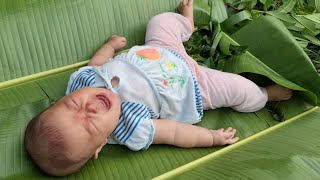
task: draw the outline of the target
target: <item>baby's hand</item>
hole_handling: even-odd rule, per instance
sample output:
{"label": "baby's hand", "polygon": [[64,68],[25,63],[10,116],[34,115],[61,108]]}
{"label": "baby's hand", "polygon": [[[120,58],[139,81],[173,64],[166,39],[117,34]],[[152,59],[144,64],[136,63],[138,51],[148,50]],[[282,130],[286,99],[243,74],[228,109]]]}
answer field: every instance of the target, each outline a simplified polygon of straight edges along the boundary
{"label": "baby's hand", "polygon": [[112,35],[114,36],[111,36],[108,40],[106,44],[110,45],[115,51],[117,51],[125,47],[127,43],[127,41],[125,37],[121,37],[117,35]]}
{"label": "baby's hand", "polygon": [[225,130],[225,129],[214,130],[210,130],[211,133],[213,138],[213,146],[220,146],[232,144],[238,141],[239,139],[239,138],[234,136],[237,130],[230,127],[229,128]]}

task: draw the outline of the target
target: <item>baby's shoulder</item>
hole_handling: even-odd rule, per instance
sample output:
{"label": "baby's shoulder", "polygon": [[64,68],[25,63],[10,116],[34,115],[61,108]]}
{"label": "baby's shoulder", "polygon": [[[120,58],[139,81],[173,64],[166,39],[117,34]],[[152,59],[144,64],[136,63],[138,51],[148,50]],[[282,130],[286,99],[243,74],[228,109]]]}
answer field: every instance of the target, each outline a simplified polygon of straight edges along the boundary
{"label": "baby's shoulder", "polygon": [[152,109],[142,102],[126,101],[125,101],[121,103],[121,112],[122,114],[126,114],[126,117],[132,117],[136,118],[136,116],[140,117],[147,117],[153,119],[155,119],[159,117],[159,114],[155,113]]}

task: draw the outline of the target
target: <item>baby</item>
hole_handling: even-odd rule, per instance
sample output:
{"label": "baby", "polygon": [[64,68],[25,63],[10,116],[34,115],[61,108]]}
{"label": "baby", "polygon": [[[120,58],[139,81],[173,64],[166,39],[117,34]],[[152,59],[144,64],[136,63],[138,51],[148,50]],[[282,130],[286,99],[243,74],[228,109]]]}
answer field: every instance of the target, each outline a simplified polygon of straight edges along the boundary
{"label": "baby", "polygon": [[90,158],[98,158],[98,154],[106,143],[124,145],[133,150],[147,149],[151,144],[167,144],[186,148],[220,146],[236,143],[240,139],[235,136],[236,130],[230,127],[226,129],[212,130],[192,125],[199,122],[202,117],[204,109],[213,109],[221,107],[229,107],[241,112],[251,112],[256,111],[264,107],[267,101],[277,101],[289,99],[292,95],[292,91],[279,85],[273,85],[265,88],[259,87],[252,82],[238,75],[218,71],[199,66],[185,51],[182,43],[190,37],[193,31],[193,0],[187,2],[181,1],[178,7],[180,14],[172,13],[163,13],[152,18],[148,24],[145,45],[132,47],[127,53],[123,53],[113,58],[114,52],[126,46],[126,39],[115,35],[94,55],[87,66],[81,68],[71,75],[67,89],[67,95],[32,120],[27,127],[25,135],[25,146],[32,159],[43,170],[51,175],[62,176],[67,175],[79,170]]}

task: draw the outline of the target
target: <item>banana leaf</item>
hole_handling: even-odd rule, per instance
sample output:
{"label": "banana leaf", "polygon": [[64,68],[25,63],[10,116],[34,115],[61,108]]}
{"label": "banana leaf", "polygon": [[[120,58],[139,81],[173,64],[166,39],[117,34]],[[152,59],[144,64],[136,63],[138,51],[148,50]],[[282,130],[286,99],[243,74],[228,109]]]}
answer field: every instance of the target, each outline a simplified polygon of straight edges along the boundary
{"label": "banana leaf", "polygon": [[[0,179],[56,179],[41,172],[31,160],[24,149],[23,142],[24,130],[30,119],[64,95],[67,81],[75,67],[65,68],[66,66],[89,58],[111,34],[118,33],[128,38],[129,47],[136,44],[143,44],[143,37],[145,33],[145,25],[150,17],[164,11],[173,11],[180,0],[172,1],[161,0],[153,1],[137,0],[133,1],[123,0],[116,1],[94,0],[89,1],[75,0],[71,1],[55,0],[42,1],[4,0],[0,2],[0,83],[0,103]],[[257,177],[260,171],[251,164],[267,160],[260,157],[266,154],[263,148],[268,142],[254,140],[259,137],[268,137],[273,134],[263,131],[273,126],[278,127],[279,121],[276,121],[272,113],[266,108],[254,113],[239,113],[227,108],[206,111],[202,121],[197,125],[214,129],[231,126],[237,128],[237,135],[244,141],[235,146],[185,149],[166,145],[156,145],[145,151],[134,152],[121,145],[109,145],[105,147],[97,160],[90,160],[79,172],[61,179],[151,179],[179,167],[216,152],[224,158],[223,154],[228,155],[229,149],[239,149],[239,152],[251,152],[248,165],[243,167],[252,169],[244,171],[246,176]],[[256,56],[246,51],[241,59],[232,65],[224,65],[232,69],[237,70],[245,68],[255,71],[255,67],[263,71],[266,76],[278,82],[305,92],[311,99],[316,97],[304,87],[287,80],[261,62]],[[285,166],[283,178],[288,178],[291,171],[290,167],[296,168],[297,174],[312,173],[307,164],[317,164],[317,155],[314,159],[300,156],[298,152],[293,150],[289,153],[293,158],[285,159],[278,164],[273,161],[266,161],[275,164],[275,168]],[[313,121],[306,125],[299,124],[300,128],[280,131],[280,127],[276,132],[281,131],[281,137],[287,136],[286,131],[290,133],[285,142],[293,144],[300,143],[304,138],[318,134],[307,134],[307,130],[315,130],[317,123],[315,119],[319,118],[318,111],[312,110]],[[210,13],[203,11],[203,17],[209,17],[209,22],[212,14],[221,20],[216,21],[215,28],[226,18],[226,11],[222,7],[224,1],[208,1],[202,0],[204,8],[207,1]],[[205,168],[210,169],[209,173],[204,170],[197,176],[189,175],[183,179],[210,178],[220,177],[225,178],[230,177],[234,174],[219,176],[210,173],[212,168],[229,169],[209,164],[204,164]],[[217,28],[216,34],[221,38],[220,48],[227,50],[235,41]],[[282,141],[270,138],[273,142],[267,157],[276,156],[278,151],[277,147],[282,148]],[[293,103],[287,102],[295,107],[299,104],[298,109],[309,109],[313,105],[300,103],[300,98]],[[259,143],[251,145],[248,151],[242,151],[243,144],[249,144],[252,142]],[[300,170],[297,164],[303,161],[307,165],[302,166],[307,171]],[[313,155],[315,144],[311,148],[307,148],[305,152]],[[295,142],[290,139],[291,135],[300,135]],[[246,60],[255,62],[257,64],[246,65]],[[229,165],[242,158],[238,157],[232,161],[232,156]],[[6,80],[23,77],[11,83]],[[267,136],[253,135],[262,131]],[[292,115],[291,107],[289,113],[284,115],[288,117]],[[234,62],[238,58],[232,58],[228,63]],[[34,74],[45,70],[43,74]],[[52,68],[59,68],[52,72]],[[263,177],[270,177],[262,173]],[[217,7],[220,11],[214,11]],[[251,136],[251,140],[245,140]],[[46,70],[50,70],[48,74]]]}
{"label": "banana leaf", "polygon": [[88,1],[76,0],[69,1],[63,0],[32,1],[18,0],[0,0],[0,82],[9,80],[21,77],[68,65],[89,59],[106,41],[112,34],[118,34],[127,38],[128,42],[127,47],[144,43],[145,28],[148,21],[151,17],[162,12],[169,11],[174,11],[180,0],[161,0],[153,1],[137,0],[133,1],[125,0],[92,0]]}
{"label": "banana leaf", "polygon": [[[89,58],[93,53],[106,39],[110,35],[116,32],[128,37],[129,46],[136,44],[142,44],[145,26],[148,19],[155,14],[165,11],[173,11],[179,1],[157,1],[153,2],[137,1],[103,1],[99,0],[87,1],[24,1],[20,0],[12,1],[5,0],[0,2],[0,35],[1,39],[0,50],[1,73],[0,96],[0,179],[52,179],[38,169],[28,156],[23,145],[24,130],[30,119],[64,95],[69,75],[75,70],[71,68],[63,68],[67,65]],[[79,172],[71,176],[65,177],[65,179],[149,179],[154,177],[220,149],[222,147],[206,148],[184,149],[165,145],[153,146],[147,151],[133,152],[125,147],[117,145],[111,145],[104,148],[99,160],[90,160],[86,166]],[[244,138],[268,128],[273,125],[278,123],[266,109],[256,112],[260,115],[239,113],[228,109],[222,109],[214,111],[208,111],[199,125],[211,128],[217,128],[243,125],[238,131],[239,137]],[[61,67],[62,71],[58,69],[48,73],[31,75],[8,84],[8,80],[51,69]],[[138,16],[128,15],[137,13],[130,8],[139,8]],[[140,17],[134,21],[129,21],[128,17]]]}
{"label": "banana leaf", "polygon": [[237,144],[228,147],[192,162],[158,177],[153,179],[242,179],[319,179],[320,175],[320,155],[319,150],[320,138],[319,140],[320,133],[317,129],[320,124],[320,108],[316,107],[283,123],[274,126],[262,132],[248,138]]}
{"label": "banana leaf", "polygon": [[291,34],[279,20],[270,16],[262,16],[233,34],[231,37],[241,45],[248,45],[248,51],[266,65],[273,70],[286,79],[307,90],[308,96],[317,96],[314,100],[315,103],[319,103],[320,93],[319,85],[320,83],[320,74],[316,70],[308,56],[299,45]]}
{"label": "banana leaf", "polygon": [[[320,83],[320,76],[308,56],[301,47],[301,46],[287,29],[285,25],[278,19],[271,16],[261,16],[234,33],[230,36],[223,32],[226,29],[237,29],[234,25],[245,19],[251,18],[249,11],[243,11],[232,16],[222,23],[222,31],[217,25],[206,31],[213,34],[211,37],[215,39],[211,42],[201,41],[201,26],[199,32],[197,32],[195,37],[191,42],[186,44],[188,52],[196,59],[210,67],[212,62],[218,65],[215,68],[238,74],[243,73],[252,73],[265,76],[264,82],[270,79],[274,82],[294,90],[303,91],[302,93],[315,104],[319,104],[319,88],[317,88]],[[202,55],[208,54],[206,48],[207,45],[211,46],[209,61],[205,60]],[[199,48],[193,45],[199,42],[204,42],[208,44]],[[202,13],[206,11],[208,16],[212,10],[212,6],[211,9],[207,8],[202,8]],[[277,12],[269,12],[274,16],[284,16]],[[214,22],[217,17],[212,16]],[[288,17],[284,17],[281,19],[288,19]],[[200,7],[205,7],[202,3]],[[222,58],[218,55],[223,54]],[[219,43],[219,49],[216,48]],[[195,19],[196,22],[201,20]],[[248,14],[244,16],[241,14]],[[290,17],[292,21],[295,20]]]}

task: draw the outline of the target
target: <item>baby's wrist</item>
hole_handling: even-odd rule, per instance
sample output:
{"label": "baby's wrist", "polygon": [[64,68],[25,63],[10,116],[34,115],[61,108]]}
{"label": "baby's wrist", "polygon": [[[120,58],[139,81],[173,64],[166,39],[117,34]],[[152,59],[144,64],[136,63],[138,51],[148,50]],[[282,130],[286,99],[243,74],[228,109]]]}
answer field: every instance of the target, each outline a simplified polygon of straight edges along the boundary
{"label": "baby's wrist", "polygon": [[116,52],[116,49],[112,43],[107,42],[105,45],[107,47],[112,50],[114,51],[112,52]]}
{"label": "baby's wrist", "polygon": [[210,145],[211,147],[214,146],[214,136],[212,132],[212,130],[208,129],[209,132],[211,136],[211,140]]}

